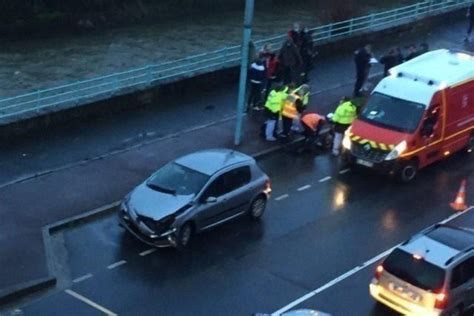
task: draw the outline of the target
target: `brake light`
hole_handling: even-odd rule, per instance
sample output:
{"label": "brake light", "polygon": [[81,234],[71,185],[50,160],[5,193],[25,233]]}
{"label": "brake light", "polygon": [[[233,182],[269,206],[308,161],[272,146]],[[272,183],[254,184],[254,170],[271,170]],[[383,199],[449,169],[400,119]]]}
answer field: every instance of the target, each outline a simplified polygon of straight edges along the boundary
{"label": "brake light", "polygon": [[267,179],[265,183],[265,186],[264,191],[266,194],[270,194],[272,190],[271,189],[271,183],[270,179]]}
{"label": "brake light", "polygon": [[384,270],[383,266],[382,265],[378,265],[375,271],[374,278],[375,276],[375,279],[379,280],[381,275]]}
{"label": "brake light", "polygon": [[447,306],[448,298],[446,294],[447,293],[441,292],[437,294],[436,293],[435,300],[435,308],[439,309],[443,309]]}

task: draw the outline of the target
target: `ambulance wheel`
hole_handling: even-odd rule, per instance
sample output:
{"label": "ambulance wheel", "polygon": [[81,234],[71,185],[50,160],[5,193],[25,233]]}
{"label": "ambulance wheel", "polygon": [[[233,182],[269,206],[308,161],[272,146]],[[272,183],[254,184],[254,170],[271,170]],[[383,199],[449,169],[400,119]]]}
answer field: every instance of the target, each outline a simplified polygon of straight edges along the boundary
{"label": "ambulance wheel", "polygon": [[418,164],[415,160],[412,160],[405,162],[400,168],[398,172],[398,180],[401,182],[406,183],[410,182],[416,177],[418,169]]}

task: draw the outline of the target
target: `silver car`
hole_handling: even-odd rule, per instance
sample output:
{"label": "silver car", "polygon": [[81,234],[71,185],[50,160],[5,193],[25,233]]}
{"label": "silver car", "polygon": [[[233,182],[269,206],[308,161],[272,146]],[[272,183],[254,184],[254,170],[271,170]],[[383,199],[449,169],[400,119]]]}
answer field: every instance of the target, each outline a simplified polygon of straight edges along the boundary
{"label": "silver car", "polygon": [[216,149],[196,152],[177,159],[165,165],[126,196],[120,207],[119,216],[120,224],[136,237],[144,242],[153,246],[160,247],[172,246],[181,248],[188,245],[193,235],[221,224],[245,214],[254,219],[258,219],[263,215],[271,190],[269,177],[260,169],[252,157],[236,151],[225,149]]}

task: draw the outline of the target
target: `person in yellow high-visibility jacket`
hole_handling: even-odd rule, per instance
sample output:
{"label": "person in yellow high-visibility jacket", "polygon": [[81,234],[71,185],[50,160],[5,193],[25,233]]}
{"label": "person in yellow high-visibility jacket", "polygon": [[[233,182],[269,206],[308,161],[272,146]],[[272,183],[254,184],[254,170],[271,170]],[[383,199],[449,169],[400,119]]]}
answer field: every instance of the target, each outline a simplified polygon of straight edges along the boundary
{"label": "person in yellow high-visibility jacket", "polygon": [[300,113],[304,110],[303,99],[302,99],[309,89],[310,88],[306,85],[307,88],[297,90],[296,92],[294,91],[289,95],[284,102],[282,112],[283,131],[282,136],[287,138],[290,134],[290,133],[294,120],[299,122]]}
{"label": "person in yellow high-visibility jacket", "polygon": [[345,132],[353,122],[357,116],[357,109],[356,105],[351,102],[349,98],[343,97],[334,114],[332,118],[332,122],[334,123],[334,128],[335,134],[333,142],[332,154],[337,157],[340,153],[340,149],[343,137]]}
{"label": "person in yellow high-visibility jacket", "polygon": [[268,141],[276,141],[275,134],[276,125],[280,115],[283,105],[283,103],[286,99],[288,95],[288,88],[281,85],[278,85],[271,91],[266,101],[265,106],[265,110],[267,118],[265,125],[265,139]]}

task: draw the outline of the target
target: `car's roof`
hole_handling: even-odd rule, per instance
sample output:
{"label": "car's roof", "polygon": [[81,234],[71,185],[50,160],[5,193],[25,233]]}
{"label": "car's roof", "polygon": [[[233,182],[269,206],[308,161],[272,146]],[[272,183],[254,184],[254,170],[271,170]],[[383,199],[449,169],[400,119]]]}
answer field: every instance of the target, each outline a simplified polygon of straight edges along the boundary
{"label": "car's roof", "polygon": [[402,244],[399,248],[414,255],[420,255],[426,261],[440,267],[445,267],[448,261],[449,260],[462,252],[466,249],[474,244],[474,233],[460,227],[445,225],[438,225],[428,231],[416,235],[408,241]]}
{"label": "car's roof", "polygon": [[207,150],[204,150],[189,154],[175,160],[176,163],[210,176],[222,169],[238,163],[254,161],[252,157],[237,151],[228,149],[211,149]]}

